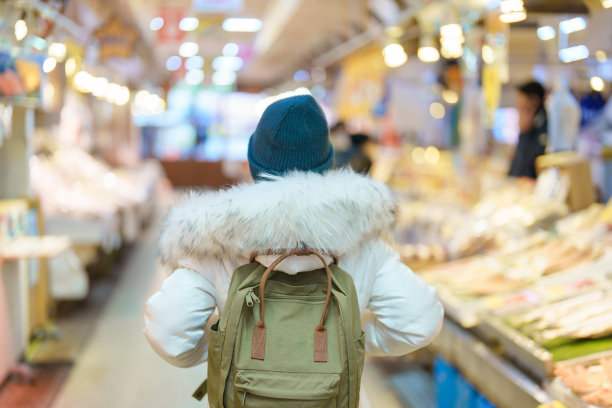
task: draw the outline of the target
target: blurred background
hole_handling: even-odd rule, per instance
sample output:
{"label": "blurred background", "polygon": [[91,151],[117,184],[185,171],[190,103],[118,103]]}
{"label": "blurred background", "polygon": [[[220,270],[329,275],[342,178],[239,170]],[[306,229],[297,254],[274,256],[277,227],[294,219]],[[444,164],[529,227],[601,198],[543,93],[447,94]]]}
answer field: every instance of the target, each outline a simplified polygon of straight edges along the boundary
{"label": "blurred background", "polygon": [[251,180],[246,159],[248,140],[265,108],[280,97],[311,93],[325,110],[338,167],[349,167],[389,184],[401,206],[394,240],[404,262],[437,288],[447,313],[443,330],[433,346],[403,358],[367,360],[363,385],[371,407],[612,407],[612,232],[612,101],[612,0],[3,0],[0,7],[0,407],[206,407],[189,397],[204,376],[205,368],[180,369],[169,366],[153,353],[141,332],[143,303],[164,279],[156,264],[155,240],[164,212],[189,189],[216,189]]}

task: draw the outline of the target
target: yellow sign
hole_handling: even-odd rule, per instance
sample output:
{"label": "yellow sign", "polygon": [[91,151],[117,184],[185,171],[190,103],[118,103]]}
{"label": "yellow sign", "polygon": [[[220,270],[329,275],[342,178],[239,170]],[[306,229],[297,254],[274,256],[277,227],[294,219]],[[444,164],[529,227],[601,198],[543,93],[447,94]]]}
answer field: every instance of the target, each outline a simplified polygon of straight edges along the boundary
{"label": "yellow sign", "polygon": [[107,23],[94,32],[95,37],[100,41],[100,58],[105,59],[111,57],[121,57],[128,58],[133,55],[134,46],[139,36],[137,31],[131,27],[127,26],[116,17],[112,17]]}

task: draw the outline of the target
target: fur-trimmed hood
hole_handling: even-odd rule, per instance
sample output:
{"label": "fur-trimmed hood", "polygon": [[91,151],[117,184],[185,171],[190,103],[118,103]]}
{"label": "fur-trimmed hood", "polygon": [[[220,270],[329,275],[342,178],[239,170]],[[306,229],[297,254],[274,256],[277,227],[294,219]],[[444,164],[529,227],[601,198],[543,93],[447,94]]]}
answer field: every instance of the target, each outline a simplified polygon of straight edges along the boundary
{"label": "fur-trimmed hood", "polygon": [[354,249],[368,240],[390,231],[395,219],[396,205],[390,190],[382,183],[346,170],[338,170],[324,174],[297,172],[265,182],[238,185],[223,191],[191,193],[178,205],[171,209],[165,221],[159,242],[159,250],[162,262],[168,266],[175,267],[181,259],[189,258],[200,261],[233,257],[248,257],[252,254],[295,248],[301,243],[326,253],[341,255]]}

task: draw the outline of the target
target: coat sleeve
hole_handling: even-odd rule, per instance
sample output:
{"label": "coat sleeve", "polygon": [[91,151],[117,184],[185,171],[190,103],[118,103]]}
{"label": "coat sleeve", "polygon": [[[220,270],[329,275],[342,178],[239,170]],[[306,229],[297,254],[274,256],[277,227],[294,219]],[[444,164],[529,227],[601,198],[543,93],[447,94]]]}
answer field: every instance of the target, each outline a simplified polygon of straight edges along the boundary
{"label": "coat sleeve", "polygon": [[214,285],[200,273],[192,269],[178,268],[163,281],[160,289],[147,300],[145,307],[145,335],[155,351],[168,362],[178,367],[189,367],[197,365],[205,361],[207,357],[208,335],[207,322],[213,313],[216,307]]}
{"label": "coat sleeve", "polygon": [[369,303],[362,319],[362,326],[366,336],[366,352],[375,355],[403,355],[425,346],[433,340],[440,330],[444,313],[441,305],[436,296],[436,290],[424,282],[399,260],[399,255],[380,239],[373,243],[371,249],[374,253],[371,258],[374,263],[370,264],[376,273],[372,286]]}

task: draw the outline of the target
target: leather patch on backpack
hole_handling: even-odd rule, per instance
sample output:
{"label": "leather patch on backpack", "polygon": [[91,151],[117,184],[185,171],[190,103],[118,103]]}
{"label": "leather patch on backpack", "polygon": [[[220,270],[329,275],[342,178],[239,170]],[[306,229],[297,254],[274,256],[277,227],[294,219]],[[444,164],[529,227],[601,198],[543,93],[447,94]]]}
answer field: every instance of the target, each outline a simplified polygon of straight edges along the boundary
{"label": "leather patch on backpack", "polygon": [[314,362],[327,362],[327,331],[324,327],[321,331],[321,329],[317,328],[314,333]]}
{"label": "leather patch on backpack", "polygon": [[253,359],[264,360],[265,354],[266,329],[265,325],[261,325],[258,321],[254,328],[253,334],[252,351],[251,358]]}

